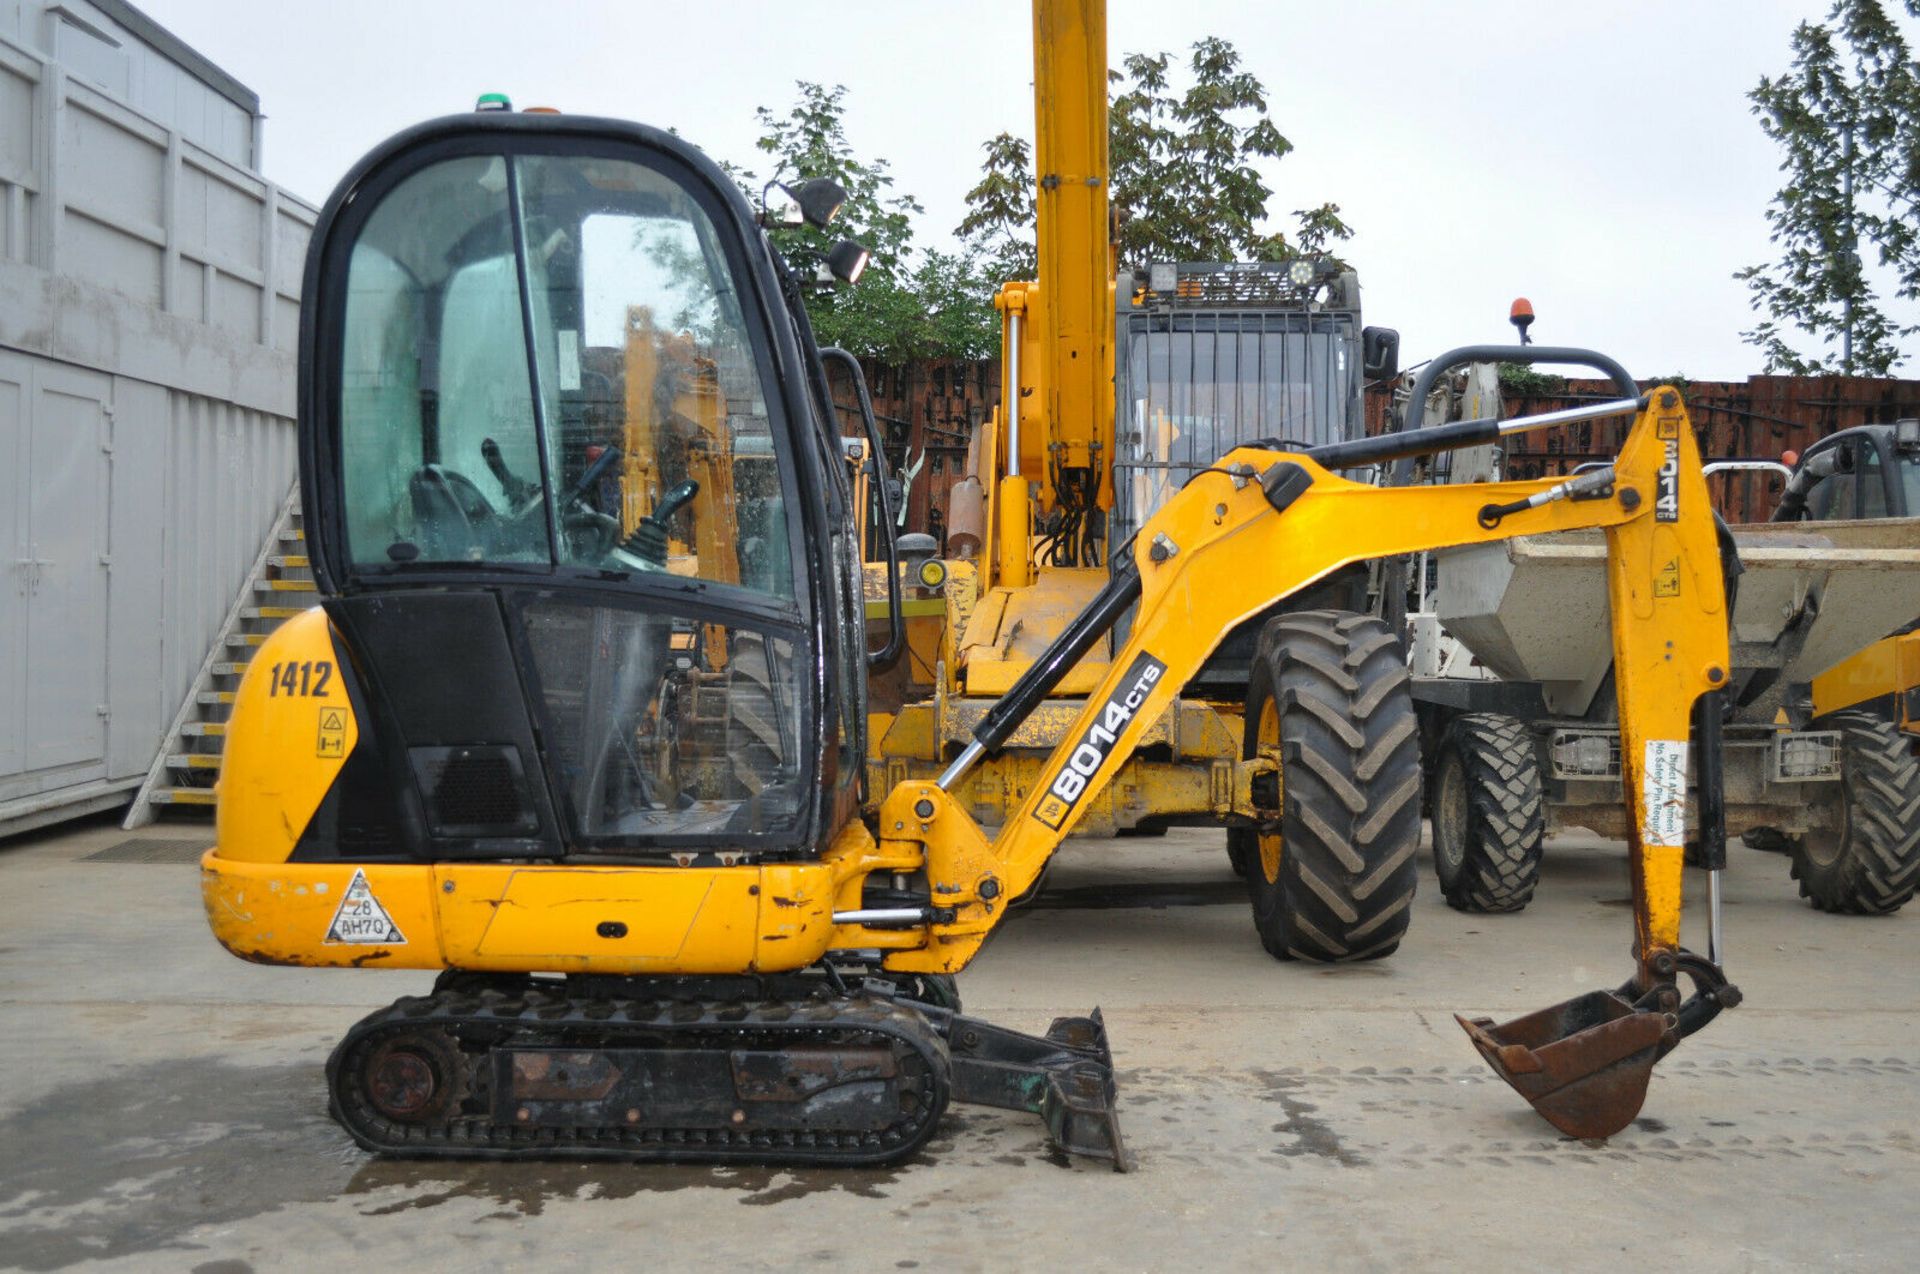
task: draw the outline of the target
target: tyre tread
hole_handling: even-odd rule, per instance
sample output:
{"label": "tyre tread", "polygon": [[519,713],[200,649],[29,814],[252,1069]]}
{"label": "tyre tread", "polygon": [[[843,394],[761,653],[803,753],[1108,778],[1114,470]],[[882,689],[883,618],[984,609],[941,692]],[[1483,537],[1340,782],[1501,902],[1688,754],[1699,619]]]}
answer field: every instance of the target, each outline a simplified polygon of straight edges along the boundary
{"label": "tyre tread", "polygon": [[1248,705],[1247,755],[1253,755],[1260,708],[1269,697],[1280,710],[1284,845],[1278,882],[1267,882],[1260,866],[1257,835],[1249,832],[1233,842],[1249,886],[1255,919],[1264,947],[1277,958],[1331,962],[1379,958],[1395,950],[1407,929],[1417,880],[1421,777],[1417,730],[1402,645],[1393,632],[1373,616],[1337,611],[1290,612],[1269,622],[1260,635]]}
{"label": "tyre tread", "polygon": [[1920,887],[1920,757],[1916,757],[1912,744],[1890,721],[1867,712],[1847,711],[1832,714],[1817,724],[1824,728],[1842,731],[1843,738],[1843,777],[1851,826],[1845,829],[1848,850],[1835,863],[1822,867],[1805,852],[1810,835],[1789,841],[1793,876],[1802,895],[1818,910],[1847,914],[1887,915],[1905,905]]}
{"label": "tyre tread", "polygon": [[1436,862],[1443,896],[1456,910],[1486,914],[1518,912],[1529,903],[1537,887],[1546,829],[1546,809],[1535,746],[1525,723],[1501,714],[1468,714],[1453,719],[1442,737],[1440,765],[1455,759],[1462,767],[1468,808],[1465,812],[1463,862],[1457,875],[1449,881],[1437,851]]}

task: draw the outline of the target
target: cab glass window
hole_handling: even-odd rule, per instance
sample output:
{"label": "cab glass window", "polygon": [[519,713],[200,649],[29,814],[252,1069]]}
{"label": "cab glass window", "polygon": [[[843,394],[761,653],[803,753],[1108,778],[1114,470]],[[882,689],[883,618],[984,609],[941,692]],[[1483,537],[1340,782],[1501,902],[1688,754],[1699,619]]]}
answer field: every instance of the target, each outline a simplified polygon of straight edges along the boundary
{"label": "cab glass window", "polygon": [[360,232],[351,256],[341,350],[340,465],[349,553],[358,567],[467,563],[678,575],[785,599],[794,597],[793,502],[775,450],[760,359],[731,261],[699,198],[666,170],[600,156],[504,155],[447,159],[406,177],[382,199]]}
{"label": "cab glass window", "polygon": [[535,598],[522,611],[549,765],[566,804],[575,837],[586,848],[617,849],[635,840],[713,838],[726,846],[788,831],[805,809],[806,771],[802,763],[800,707],[804,681],[790,637],[657,612]]}
{"label": "cab glass window", "polygon": [[1859,505],[1855,516],[1866,520],[1888,517],[1886,477],[1882,467],[1879,447],[1869,439],[1863,441],[1859,451]]}
{"label": "cab glass window", "polygon": [[1840,448],[1838,471],[1828,480],[1830,493],[1820,516],[1827,520],[1850,520],[1857,517],[1857,493],[1859,477],[1854,461],[1855,455],[1851,448],[1844,445]]}
{"label": "cab glass window", "polygon": [[1134,315],[1123,317],[1120,354],[1113,543],[1121,543],[1192,476],[1235,447],[1265,437],[1281,437],[1308,446],[1341,439],[1345,423],[1358,407],[1360,382],[1355,333],[1350,322],[1319,315]]}

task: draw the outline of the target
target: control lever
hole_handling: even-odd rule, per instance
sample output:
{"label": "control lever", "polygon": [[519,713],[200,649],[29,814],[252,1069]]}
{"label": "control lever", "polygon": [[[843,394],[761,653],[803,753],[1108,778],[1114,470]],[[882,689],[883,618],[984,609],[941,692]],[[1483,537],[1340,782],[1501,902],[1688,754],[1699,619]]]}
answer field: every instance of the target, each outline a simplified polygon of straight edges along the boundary
{"label": "control lever", "polygon": [[620,459],[622,452],[617,446],[609,445],[603,448],[598,456],[593,458],[569,492],[561,507],[565,509],[572,507],[573,503],[581,499],[595,487],[610,468]]}
{"label": "control lever", "polygon": [[642,518],[620,547],[622,551],[654,567],[664,567],[667,555],[667,527],[673,516],[696,496],[700,488],[697,480],[687,479],[670,488],[662,497],[652,512]]}
{"label": "control lever", "polygon": [[483,439],[480,450],[488,469],[499,483],[510,508],[517,511],[536,497],[539,492],[539,485],[515,475],[506,464],[500,447],[492,437]]}

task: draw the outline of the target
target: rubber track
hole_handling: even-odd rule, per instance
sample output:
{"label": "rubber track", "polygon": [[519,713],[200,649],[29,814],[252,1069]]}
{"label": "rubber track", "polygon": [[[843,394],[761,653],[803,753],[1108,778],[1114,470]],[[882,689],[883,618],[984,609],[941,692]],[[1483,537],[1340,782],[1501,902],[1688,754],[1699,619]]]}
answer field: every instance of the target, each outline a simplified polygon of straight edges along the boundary
{"label": "rubber track", "polygon": [[1458,716],[1450,725],[1442,742],[1442,765],[1449,750],[1463,763],[1468,807],[1463,861],[1460,872],[1451,885],[1442,874],[1440,883],[1445,901],[1458,910],[1480,913],[1518,912],[1531,900],[1538,882],[1547,818],[1532,736],[1520,720],[1494,713]]}
{"label": "rubber track", "polygon": [[1819,727],[1843,732],[1843,781],[1847,792],[1848,825],[1841,834],[1846,848],[1837,862],[1822,868],[1806,854],[1806,842],[1820,832],[1791,840],[1792,876],[1799,882],[1800,892],[1818,910],[1855,914],[1891,914],[1911,899],[1920,885],[1920,764],[1908,740],[1891,722],[1866,712],[1837,712],[1817,723]]}
{"label": "rubber track", "polygon": [[[1396,949],[1408,926],[1418,875],[1415,859],[1420,827],[1421,764],[1403,646],[1383,622],[1370,616],[1338,611],[1307,611],[1278,616],[1263,629],[1256,655],[1255,694],[1273,693],[1281,711],[1281,754],[1285,808],[1279,883],[1266,882],[1256,848],[1247,874],[1256,923],[1267,951],[1279,958],[1344,961],[1382,957]],[[1250,744],[1259,721],[1258,705],[1250,701],[1247,717]]]}
{"label": "rubber track", "polygon": [[[950,1072],[945,1047],[924,1018],[891,1002],[855,997],[755,1003],[572,998],[531,988],[524,993],[441,991],[427,997],[406,997],[358,1022],[336,1047],[327,1064],[331,1113],[364,1149],[398,1156],[503,1159],[599,1158],[632,1161],[715,1161],[827,1165],[889,1164],[913,1152],[931,1136],[950,1098]],[[727,1129],[632,1126],[578,1128],[494,1124],[483,1101],[441,1124],[407,1124],[388,1120],[366,1105],[357,1092],[358,1061],[391,1034],[437,1029],[456,1040],[468,1065],[468,1085],[485,1074],[487,1050],[500,1045],[607,1047],[658,1043],[662,1036],[677,1036],[689,1046],[773,1047],[800,1042],[892,1046],[903,1077],[921,1079],[923,1098],[894,1125],[877,1132],[734,1128]]]}

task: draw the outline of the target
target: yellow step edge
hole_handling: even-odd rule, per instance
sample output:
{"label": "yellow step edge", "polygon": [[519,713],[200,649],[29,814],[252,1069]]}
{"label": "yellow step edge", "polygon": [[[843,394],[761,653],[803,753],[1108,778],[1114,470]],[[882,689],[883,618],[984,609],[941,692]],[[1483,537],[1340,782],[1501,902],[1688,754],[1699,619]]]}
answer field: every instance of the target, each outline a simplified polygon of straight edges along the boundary
{"label": "yellow step edge", "polygon": [[149,801],[154,804],[169,804],[207,806],[212,806],[216,803],[215,792],[211,789],[187,788],[157,789],[149,794]]}
{"label": "yellow step edge", "polygon": [[169,768],[195,770],[217,770],[221,764],[221,756],[209,754],[175,754],[167,757],[166,764]]}

